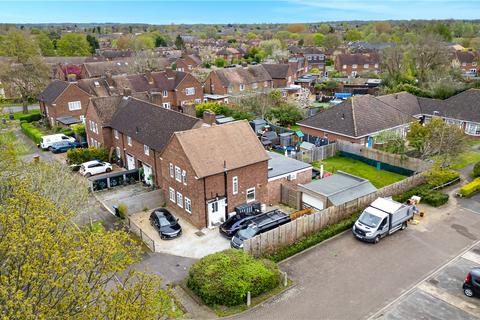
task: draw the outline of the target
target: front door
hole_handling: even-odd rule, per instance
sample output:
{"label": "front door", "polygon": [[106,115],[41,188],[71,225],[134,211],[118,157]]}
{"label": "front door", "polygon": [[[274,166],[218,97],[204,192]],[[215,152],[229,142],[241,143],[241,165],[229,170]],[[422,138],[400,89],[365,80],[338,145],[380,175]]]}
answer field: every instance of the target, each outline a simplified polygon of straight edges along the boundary
{"label": "front door", "polygon": [[152,169],[149,165],[143,164],[144,174],[144,180],[146,184],[151,185],[152,185],[153,181],[153,173]]}
{"label": "front door", "polygon": [[208,204],[208,226],[209,228],[213,228],[220,225],[221,223],[225,221],[225,215],[226,201],[225,197],[217,200],[211,200]]}
{"label": "front door", "polygon": [[126,155],[127,161],[127,168],[128,170],[132,170],[135,169],[135,158],[132,156],[128,154]]}

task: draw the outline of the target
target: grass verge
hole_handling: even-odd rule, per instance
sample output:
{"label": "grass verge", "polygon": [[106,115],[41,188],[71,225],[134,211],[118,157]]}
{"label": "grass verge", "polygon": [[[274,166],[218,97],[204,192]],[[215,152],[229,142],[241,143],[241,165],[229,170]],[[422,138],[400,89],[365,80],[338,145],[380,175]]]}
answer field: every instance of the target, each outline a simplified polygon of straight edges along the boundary
{"label": "grass verge", "polygon": [[352,227],[355,222],[359,217],[360,213],[355,213],[350,217],[339,222],[339,223],[328,226],[320,231],[316,233],[309,235],[301,240],[291,245],[279,249],[273,254],[265,257],[275,262],[279,262],[283,260],[307,249],[332,237]]}
{"label": "grass verge", "polygon": [[30,153],[30,150],[26,144],[20,139],[18,139],[14,132],[8,131],[10,132],[1,133],[0,136],[0,143],[3,144],[7,144],[12,145],[14,149],[17,156],[21,156],[26,155]]}
{"label": "grass verge", "polygon": [[312,165],[319,168],[322,163],[324,166],[324,170],[334,173],[339,170],[368,180],[377,188],[381,188],[399,181],[405,179],[406,177],[402,175],[384,170],[380,170],[363,162],[349,158],[339,156],[335,156],[319,162],[315,161]]}
{"label": "grass verge", "polygon": [[480,152],[472,151],[468,151],[463,153],[462,153],[451,163],[450,168],[456,170],[462,169],[471,164],[474,164],[480,161]]}

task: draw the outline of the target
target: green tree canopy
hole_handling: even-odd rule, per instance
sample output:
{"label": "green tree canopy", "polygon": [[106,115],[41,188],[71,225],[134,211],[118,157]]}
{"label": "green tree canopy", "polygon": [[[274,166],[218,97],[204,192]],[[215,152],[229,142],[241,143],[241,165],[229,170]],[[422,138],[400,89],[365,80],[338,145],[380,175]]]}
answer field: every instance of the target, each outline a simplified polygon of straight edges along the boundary
{"label": "green tree canopy", "polygon": [[57,42],[58,54],[61,56],[86,56],[90,55],[91,47],[84,34],[72,33],[68,33],[63,35]]}

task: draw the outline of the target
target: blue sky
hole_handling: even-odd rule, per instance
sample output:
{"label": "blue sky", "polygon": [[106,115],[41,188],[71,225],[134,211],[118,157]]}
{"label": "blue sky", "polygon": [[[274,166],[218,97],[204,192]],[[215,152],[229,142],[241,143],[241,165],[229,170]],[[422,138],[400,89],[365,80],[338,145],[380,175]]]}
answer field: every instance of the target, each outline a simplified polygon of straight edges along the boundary
{"label": "blue sky", "polygon": [[351,20],[424,19],[480,19],[480,0],[326,0],[308,0],[258,1],[249,0],[239,1],[184,1],[166,0],[134,1],[121,0],[111,1],[93,0],[79,1],[75,0],[53,1],[8,1],[0,0],[0,23],[36,23],[69,22],[77,23],[104,22],[167,24],[174,23],[268,23],[309,22]]}

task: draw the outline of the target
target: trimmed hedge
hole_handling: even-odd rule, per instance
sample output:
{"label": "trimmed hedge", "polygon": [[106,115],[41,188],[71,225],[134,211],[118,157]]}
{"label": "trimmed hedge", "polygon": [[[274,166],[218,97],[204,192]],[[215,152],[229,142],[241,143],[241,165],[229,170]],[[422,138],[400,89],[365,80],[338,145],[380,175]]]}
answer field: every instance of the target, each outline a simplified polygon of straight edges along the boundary
{"label": "trimmed hedge", "polygon": [[40,142],[41,137],[45,134],[44,133],[30,123],[26,122],[23,122],[20,124],[22,132],[35,142],[37,144],[41,143]]}
{"label": "trimmed hedge", "polygon": [[459,193],[463,196],[465,197],[469,197],[476,193],[480,191],[480,178],[477,178],[465,185],[461,188],[460,189]]}
{"label": "trimmed hedge", "polygon": [[211,306],[215,305],[234,306],[246,303],[247,292],[251,291],[251,298],[273,289],[279,286],[281,279],[281,274],[276,264],[273,261],[256,259],[241,250],[228,249],[224,251],[206,256],[191,266],[187,280],[187,286],[201,298],[206,304]]}
{"label": "trimmed hedge", "polygon": [[426,178],[427,176],[427,182],[430,186],[435,187],[440,186],[459,178],[460,177],[460,173],[456,171],[447,169],[440,169],[436,168],[425,174]]}
{"label": "trimmed hedge", "polygon": [[428,184],[423,184],[412,189],[402,194],[393,197],[394,200],[403,203],[415,195],[419,196],[423,199],[421,201],[430,205],[436,207],[440,206],[448,202],[449,196],[448,194],[436,190],[432,190],[432,185]]}
{"label": "trimmed hedge", "polygon": [[328,226],[320,231],[316,233],[309,235],[301,240],[291,245],[283,247],[278,250],[273,254],[265,257],[275,262],[278,262],[283,260],[307,249],[332,237],[348,229],[352,228],[355,222],[358,218],[360,214],[356,213],[350,217],[339,222],[339,223]]}
{"label": "trimmed hedge", "polygon": [[474,176],[472,177],[480,177],[480,162],[476,163],[473,169],[472,175]]}
{"label": "trimmed hedge", "polygon": [[35,121],[39,121],[41,118],[41,114],[39,113],[29,113],[31,114],[26,114],[18,117],[18,120],[22,121],[20,122],[25,122],[30,123]]}
{"label": "trimmed hedge", "polygon": [[95,160],[108,161],[108,151],[104,148],[98,148],[90,147],[85,149],[79,148],[69,149],[67,152],[67,162],[70,164],[81,164],[88,161]]}

